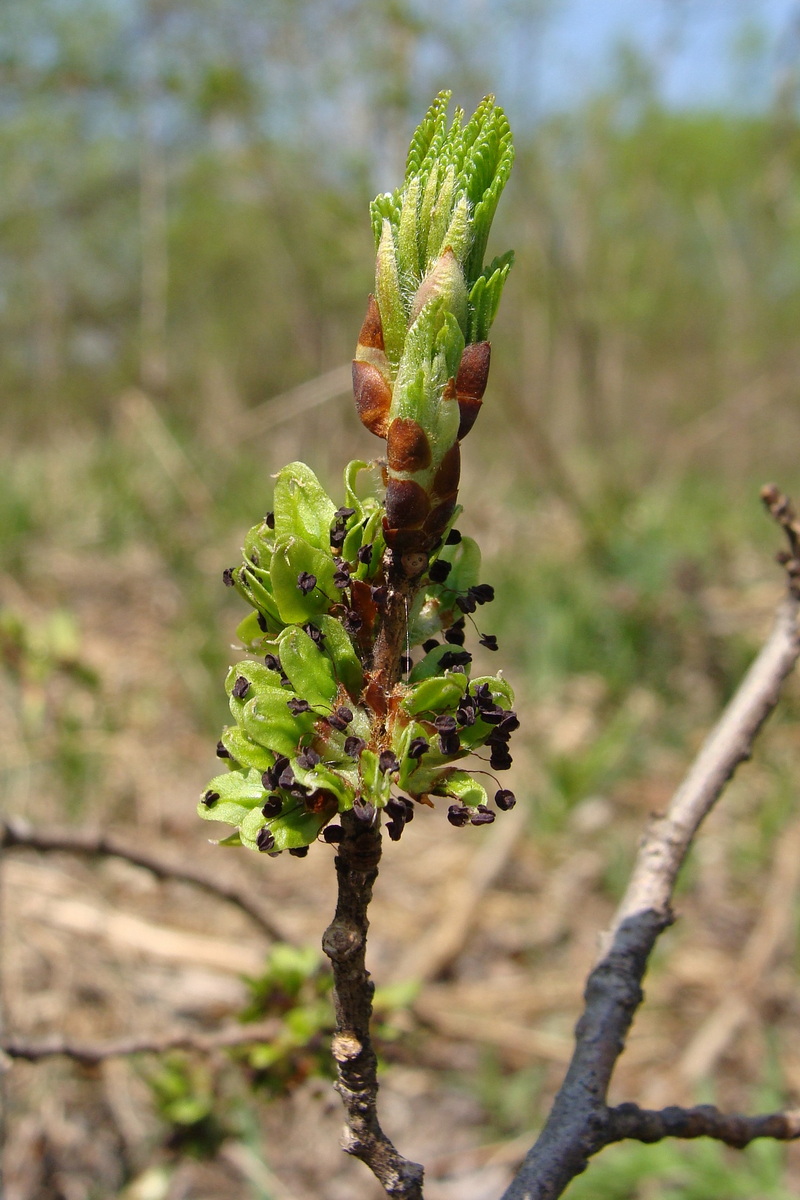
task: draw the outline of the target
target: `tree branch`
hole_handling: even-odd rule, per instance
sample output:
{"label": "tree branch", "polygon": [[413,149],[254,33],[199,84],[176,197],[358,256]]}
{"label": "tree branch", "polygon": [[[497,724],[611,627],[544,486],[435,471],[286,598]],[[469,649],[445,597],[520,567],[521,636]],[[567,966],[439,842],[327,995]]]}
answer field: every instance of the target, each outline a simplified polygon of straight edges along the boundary
{"label": "tree branch", "polygon": [[0,822],[0,850],[26,848],[44,852],[63,852],[90,857],[110,856],[122,859],[147,870],[160,879],[187,882],[214,894],[235,905],[254,921],[273,940],[292,942],[293,938],[253,900],[250,890],[236,880],[216,877],[197,867],[129,845],[113,835],[101,831],[58,829],[37,830],[17,818]]}
{"label": "tree branch", "polygon": [[664,1136],[714,1136],[733,1144],[743,1144],[757,1136],[796,1137],[800,1131],[800,1118],[795,1114],[748,1118],[721,1115],[705,1107],[690,1110],[668,1109],[660,1114],[646,1113],[631,1104],[612,1109],[607,1106],[608,1086],[636,1009],[643,998],[641,984],[652,948],[661,932],[672,922],[671,901],[676,878],[700,825],[713,807],[739,764],[750,757],[758,732],[776,706],[782,685],[800,656],[797,622],[800,603],[792,590],[780,610],[772,632],[672,800],[665,815],[654,822],[643,840],[629,885],[605,940],[605,952],[587,980],[584,1011],[576,1028],[576,1046],[568,1072],[542,1132],[502,1200],[555,1200],[601,1147],[627,1136],[656,1140]]}
{"label": "tree branch", "polygon": [[75,1042],[56,1034],[37,1041],[18,1036],[0,1037],[0,1052],[10,1058],[33,1062],[56,1056],[63,1056],[85,1064],[95,1064],[110,1058],[143,1053],[160,1054],[179,1049],[192,1050],[202,1053],[260,1042],[273,1041],[281,1031],[281,1022],[274,1019],[247,1026],[233,1025],[212,1035],[202,1035],[179,1030],[159,1037],[151,1035],[130,1035],[102,1042]]}
{"label": "tree branch", "polygon": [[609,1110],[609,1141],[618,1141],[628,1138],[650,1143],[669,1137],[687,1138],[710,1137],[735,1148],[744,1148],[756,1139],[766,1137],[776,1140],[794,1140],[800,1136],[800,1109],[754,1116],[721,1113],[715,1106],[707,1105],[685,1108],[670,1106],[660,1111],[644,1110],[627,1102]]}
{"label": "tree branch", "polygon": [[401,1156],[381,1128],[377,1114],[377,1060],[369,1032],[374,986],[365,965],[369,905],[381,855],[381,834],[379,825],[366,822],[351,812],[342,815],[343,834],[335,861],[338,884],[338,898],[335,916],[323,937],[323,948],[333,966],[336,1027],[331,1050],[337,1065],[337,1090],[342,1099],[346,1114],[346,1125],[342,1143],[345,1151],[359,1158],[370,1168],[389,1196],[401,1200],[422,1200],[423,1167]]}

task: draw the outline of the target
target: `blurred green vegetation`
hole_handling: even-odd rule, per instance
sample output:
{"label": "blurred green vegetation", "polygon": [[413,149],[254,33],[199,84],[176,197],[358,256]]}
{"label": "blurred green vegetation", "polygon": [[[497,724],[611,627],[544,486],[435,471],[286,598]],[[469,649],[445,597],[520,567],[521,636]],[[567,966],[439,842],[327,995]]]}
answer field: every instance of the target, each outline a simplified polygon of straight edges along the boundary
{"label": "blurred green vegetation", "polygon": [[[345,378],[373,274],[367,199],[398,176],[398,150],[437,87],[451,79],[464,106],[503,81],[487,79],[467,30],[399,2],[388,6],[209,0],[129,6],[109,0],[6,0],[0,13],[0,269],[0,389],[5,443],[0,485],[0,657],[5,807],[47,821],[69,816],[154,823],[149,795],[166,789],[186,810],[159,816],[165,828],[186,828],[226,709],[222,681],[239,612],[220,579],[270,495],[272,473],[292,457],[306,458],[333,489],[344,461],[375,449],[349,408]],[[773,105],[760,112],[669,110],[659,101],[657,75],[628,51],[607,91],[571,112],[514,121],[519,160],[500,210],[497,246],[514,245],[518,256],[495,331],[493,372],[479,434],[465,443],[464,529],[479,537],[498,599],[486,616],[523,701],[529,761],[535,764],[532,826],[556,859],[568,853],[597,800],[638,823],[668,795],[697,740],[736,685],[781,591],[772,558],[780,540],[758,506],[758,486],[770,478],[800,497],[797,450],[800,440],[800,123],[792,90],[776,85]],[[764,1144],[737,1158],[714,1146],[609,1149],[569,1196],[665,1196],[784,1198],[783,1151]],[[739,895],[758,901],[772,846],[788,822],[796,788],[798,694],[792,693],[758,753],[750,790],[732,798],[733,835],[723,851]],[[178,1058],[151,1082],[164,1116],[194,1149],[223,1137],[212,1086]],[[502,1136],[527,1128],[541,1081],[538,1069],[520,1073],[513,1087],[489,1065],[477,1075],[478,1094]],[[604,892],[619,895],[631,851],[618,822],[602,820],[588,832],[605,856]],[[318,1036],[320,985],[311,967],[297,987]],[[421,50],[434,45],[436,67],[419,67]]]}

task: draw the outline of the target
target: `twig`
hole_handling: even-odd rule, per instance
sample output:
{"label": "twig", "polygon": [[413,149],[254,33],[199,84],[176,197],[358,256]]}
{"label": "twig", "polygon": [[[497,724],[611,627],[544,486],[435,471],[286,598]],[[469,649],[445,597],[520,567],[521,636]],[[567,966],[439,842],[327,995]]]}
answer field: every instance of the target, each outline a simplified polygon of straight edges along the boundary
{"label": "twig", "polygon": [[592,1154],[619,1137],[639,1135],[620,1132],[625,1121],[644,1130],[664,1130],[655,1136],[716,1136],[745,1128],[736,1122],[751,1120],[752,1136],[768,1136],[764,1129],[780,1128],[784,1137],[800,1135],[800,1122],[790,1115],[766,1118],[710,1117],[707,1110],[667,1110],[671,1118],[632,1117],[636,1106],[609,1109],[606,1100],[609,1083],[634,1014],[643,997],[641,983],[654,942],[672,920],[671,900],[677,875],[700,825],[713,807],[738,765],[750,757],[759,730],[778,702],[781,687],[800,655],[797,621],[800,603],[790,588],[790,596],[780,610],[772,632],[675,795],[665,815],[653,823],[641,846],[629,886],[605,940],[605,952],[587,980],[584,1011],[576,1029],[576,1047],[567,1074],[542,1132],[502,1200],[554,1200],[585,1167]]}
{"label": "twig", "polygon": [[712,1105],[703,1105],[692,1108],[668,1107],[659,1111],[641,1109],[635,1104],[625,1103],[609,1110],[609,1141],[618,1141],[628,1138],[651,1143],[670,1137],[689,1139],[700,1137],[710,1137],[735,1148],[744,1148],[756,1139],[765,1137],[783,1141],[794,1140],[800,1136],[800,1109],[754,1116],[722,1113]]}
{"label": "twig", "polygon": [[254,901],[249,891],[237,881],[213,876],[196,866],[189,865],[127,844],[113,835],[101,831],[57,829],[37,830],[18,819],[8,819],[0,823],[0,850],[26,848],[44,852],[64,852],[91,857],[111,856],[122,859],[147,870],[160,879],[187,882],[223,898],[247,914],[271,939],[287,942],[295,940]]}
{"label": "twig", "polygon": [[173,1050],[184,1049],[207,1054],[219,1049],[225,1049],[260,1042],[273,1041],[281,1032],[281,1022],[273,1020],[245,1026],[235,1024],[212,1035],[202,1035],[179,1030],[159,1037],[151,1035],[130,1035],[102,1042],[76,1042],[56,1034],[37,1041],[14,1035],[0,1039],[0,1052],[10,1058],[34,1062],[52,1057],[63,1056],[88,1065],[96,1064],[110,1058],[141,1054],[163,1054]]}
{"label": "twig", "polygon": [[380,825],[364,822],[352,812],[342,816],[343,835],[335,861],[338,883],[338,898],[335,917],[323,936],[323,948],[333,966],[336,1027],[331,1050],[337,1064],[337,1090],[343,1101],[347,1121],[342,1144],[346,1152],[359,1158],[370,1168],[389,1196],[404,1200],[422,1200],[423,1167],[401,1156],[381,1128],[377,1114],[377,1061],[369,1032],[374,986],[365,965],[368,911],[381,853]]}

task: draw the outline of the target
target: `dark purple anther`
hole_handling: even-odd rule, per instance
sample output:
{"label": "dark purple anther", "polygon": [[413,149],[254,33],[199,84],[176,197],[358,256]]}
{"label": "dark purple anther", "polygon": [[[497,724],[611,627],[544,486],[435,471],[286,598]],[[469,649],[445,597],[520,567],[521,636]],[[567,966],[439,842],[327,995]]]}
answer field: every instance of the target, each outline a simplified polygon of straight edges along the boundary
{"label": "dark purple anther", "polygon": [[268,669],[272,670],[278,673],[282,672],[281,664],[277,655],[271,653],[267,653],[264,658],[264,662]]}
{"label": "dark purple anther", "polygon": [[499,649],[496,635],[484,634],[479,638],[479,643],[485,648],[491,651],[496,651]]}
{"label": "dark purple anther", "polygon": [[470,819],[470,823],[474,825],[480,825],[492,823],[495,819],[495,813],[483,805],[478,805],[474,815]]}
{"label": "dark purple anther", "polygon": [[226,587],[231,587],[235,586],[234,575],[233,577],[234,568],[226,568],[223,572],[223,581]]}
{"label": "dark purple anther", "polygon": [[385,750],[380,753],[379,760],[379,768],[383,773],[399,771],[399,764],[397,758],[394,752],[390,750]]}
{"label": "dark purple anther", "polygon": [[270,796],[262,807],[261,811],[263,816],[268,819],[274,818],[280,814],[283,802],[280,796]]}
{"label": "dark purple anther", "polygon": [[495,596],[494,588],[490,585],[486,584],[479,584],[468,589],[468,595],[475,600],[476,603],[480,605],[493,601]]}
{"label": "dark purple anther", "polygon": [[440,732],[450,732],[455,731],[457,724],[455,717],[451,715],[443,714],[435,718],[433,722],[435,728]]}
{"label": "dark purple anther", "polygon": [[342,840],[343,832],[342,827],[338,825],[328,825],[323,832],[323,840],[329,844],[337,844]]}
{"label": "dark purple anther", "polygon": [[297,756],[297,762],[300,767],[306,769],[313,769],[321,760],[320,755],[314,750],[309,748]]}
{"label": "dark purple anther", "polygon": [[465,641],[465,633],[462,621],[455,624],[443,634],[447,643],[452,645],[463,646]]}
{"label": "dark purple anther", "polygon": [[344,747],[345,754],[354,759],[358,758],[366,747],[365,740],[357,736],[350,736],[345,740]]}
{"label": "dark purple anther", "polygon": [[508,789],[500,789],[495,794],[494,800],[498,808],[504,811],[508,811],[514,807],[516,803],[516,798],[513,792]]}
{"label": "dark purple anther", "polygon": [[266,789],[271,791],[276,789],[279,785],[279,780],[282,773],[289,765],[289,759],[284,756],[278,756],[272,766],[262,774],[262,784]]}
{"label": "dark purple anther", "polygon": [[448,807],[447,818],[450,823],[457,827],[464,827],[470,818],[469,811],[461,805],[455,804]]}
{"label": "dark purple anther", "polygon": [[452,564],[444,559],[438,559],[430,565],[428,572],[429,579],[435,583],[442,583],[446,580],[452,569]]}
{"label": "dark purple anther", "polygon": [[363,797],[357,796],[354,801],[353,812],[358,819],[364,822],[372,822],[375,816],[375,807],[369,802],[364,800]]}
{"label": "dark purple anther", "polygon": [[232,757],[228,750],[221,741],[218,741],[216,749],[216,755],[221,759],[231,759]]}
{"label": "dark purple anther", "polygon": [[506,770],[510,769],[513,760],[506,747],[492,746],[490,760],[490,765],[493,770],[498,771]]}
{"label": "dark purple anther", "polygon": [[430,653],[433,649],[437,648],[440,644],[437,639],[431,638],[422,643],[422,648],[425,653]]}
{"label": "dark purple anther", "polygon": [[439,739],[440,752],[447,756],[453,756],[458,754],[461,749],[461,745],[457,732],[447,732],[440,734]]}
{"label": "dark purple anther", "polygon": [[243,676],[238,676],[232,688],[232,696],[238,699],[243,699],[247,694],[250,689],[250,682]]}
{"label": "dark purple anther", "polygon": [[309,849],[308,845],[302,847],[292,848],[289,850],[289,854],[294,857],[303,858],[308,855]]}
{"label": "dark purple anther", "polygon": [[373,548],[372,544],[367,544],[360,547],[356,556],[359,562],[368,566],[371,562]]}
{"label": "dark purple anther", "polygon": [[446,545],[454,545],[460,543],[462,540],[462,536],[459,530],[455,528],[452,528],[447,535],[445,542]]}
{"label": "dark purple anther", "polygon": [[298,574],[297,581],[297,586],[303,595],[307,595],[317,587],[317,578],[314,574],[304,571]]}
{"label": "dark purple anther", "polygon": [[306,700],[299,698],[294,698],[287,701],[287,707],[293,715],[299,715],[310,711],[310,704]]}
{"label": "dark purple anther", "polygon": [[207,808],[212,808],[220,798],[220,794],[212,790],[207,790],[203,797],[203,803]]}
{"label": "dark purple anther", "polygon": [[256,838],[256,844],[259,851],[264,852],[269,852],[274,847],[275,841],[274,836],[270,830],[264,827],[259,832]]}
{"label": "dark purple anther", "polygon": [[407,753],[408,758],[419,759],[431,748],[429,743],[423,736],[417,736],[410,741]]}
{"label": "dark purple anther", "polygon": [[363,619],[357,611],[353,610],[347,610],[342,619],[342,625],[348,633],[355,634],[360,630],[363,624]]}
{"label": "dark purple anther", "polygon": [[445,670],[456,667],[465,666],[469,665],[472,661],[472,655],[466,651],[454,651],[446,651],[441,657],[439,661],[440,667]]}
{"label": "dark purple anther", "polygon": [[295,784],[295,777],[292,769],[290,765],[287,765],[282,772],[278,780],[278,786],[287,790],[291,789]]}

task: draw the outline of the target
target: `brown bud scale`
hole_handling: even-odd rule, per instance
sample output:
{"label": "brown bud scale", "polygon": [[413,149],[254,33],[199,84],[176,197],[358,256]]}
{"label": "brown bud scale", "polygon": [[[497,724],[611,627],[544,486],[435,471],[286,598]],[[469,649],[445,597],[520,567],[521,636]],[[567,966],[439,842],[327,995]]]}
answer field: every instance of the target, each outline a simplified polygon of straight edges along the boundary
{"label": "brown bud scale", "polygon": [[455,442],[446,453],[434,477],[432,490],[435,495],[442,499],[448,499],[457,493],[460,476],[460,448],[458,442]]}
{"label": "brown bud scale", "polygon": [[451,519],[456,506],[456,499],[450,499],[436,506],[425,520],[423,528],[427,535],[434,540],[441,535]]}
{"label": "brown bud scale", "polygon": [[385,503],[386,509],[386,517],[389,527],[398,529],[419,527],[428,514],[430,507],[429,497],[423,488],[417,483],[411,480],[398,480],[390,477],[387,487]]}
{"label": "brown bud scale", "polygon": [[387,434],[389,409],[391,405],[392,393],[388,382],[378,368],[371,364],[354,360],[352,366],[354,398],[359,417],[364,425],[377,436],[385,438]]}
{"label": "brown bud scale", "polygon": [[466,345],[455,381],[455,390],[460,409],[461,419],[458,434],[459,441],[466,436],[474,424],[481,406],[488,379],[491,354],[491,344],[487,341]]}
{"label": "brown bud scale", "polygon": [[372,294],[369,298],[367,312],[362,325],[358,341],[359,346],[381,350],[385,350],[381,316],[376,300]]}
{"label": "brown bud scale", "polygon": [[387,444],[388,463],[391,470],[397,472],[415,473],[428,467],[431,462],[431,448],[426,432],[418,422],[411,418],[397,417],[392,421],[388,431]]}

